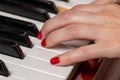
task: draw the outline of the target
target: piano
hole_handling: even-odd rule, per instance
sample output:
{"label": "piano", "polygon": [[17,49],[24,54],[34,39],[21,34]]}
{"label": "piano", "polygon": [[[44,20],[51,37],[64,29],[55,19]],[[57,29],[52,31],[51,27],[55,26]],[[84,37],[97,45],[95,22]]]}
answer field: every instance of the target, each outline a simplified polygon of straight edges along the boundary
{"label": "piano", "polygon": [[[60,44],[57,46],[53,48],[49,49],[43,48],[40,43],[41,43],[41,40],[39,40],[37,35],[45,21],[53,17],[59,13],[69,9],[78,4],[88,4],[95,0],[28,0],[30,1],[24,0],[1,0],[0,3],[0,54],[0,80],[104,80],[120,80],[120,69],[119,71],[120,64],[120,60],[118,59],[100,59],[84,62],[69,66],[64,67],[60,67],[54,66],[49,63],[50,58],[57,55],[62,53],[76,48],[75,46],[71,45],[73,42],[78,43],[79,41],[68,42],[71,44]],[[94,64],[96,65],[91,67],[90,63],[96,63]],[[90,44],[88,43],[83,43],[83,45]]]}

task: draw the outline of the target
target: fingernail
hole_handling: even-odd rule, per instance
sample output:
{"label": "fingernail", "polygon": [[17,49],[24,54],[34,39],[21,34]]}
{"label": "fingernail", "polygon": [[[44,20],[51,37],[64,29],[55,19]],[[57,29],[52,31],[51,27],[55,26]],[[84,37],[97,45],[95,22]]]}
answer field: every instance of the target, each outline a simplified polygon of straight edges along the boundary
{"label": "fingernail", "polygon": [[41,30],[38,34],[38,39],[42,39],[42,35]]}
{"label": "fingernail", "polygon": [[50,62],[52,65],[57,64],[60,62],[60,61],[59,57],[55,57],[51,59]]}
{"label": "fingernail", "polygon": [[43,39],[41,43],[41,44],[44,48],[46,45],[46,39]]}

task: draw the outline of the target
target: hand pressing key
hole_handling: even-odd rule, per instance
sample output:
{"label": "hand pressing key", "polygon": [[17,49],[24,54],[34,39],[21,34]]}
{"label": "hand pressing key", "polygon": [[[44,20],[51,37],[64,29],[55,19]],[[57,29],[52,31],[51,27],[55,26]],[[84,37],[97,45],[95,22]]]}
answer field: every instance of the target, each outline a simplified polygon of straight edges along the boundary
{"label": "hand pressing key", "polygon": [[60,14],[55,17],[51,19],[46,22],[41,30],[42,37],[43,41],[42,40],[42,45],[47,48],[52,47],[62,42],[77,39],[83,39],[92,40],[96,43],[90,45],[86,45],[77,49],[72,51],[66,52],[51,59],[51,64],[59,66],[63,66],[73,64],[75,63],[93,59],[105,57],[108,58],[115,58],[119,57],[120,59],[120,6],[116,4],[108,4],[106,5],[78,5],[72,8],[72,9]]}

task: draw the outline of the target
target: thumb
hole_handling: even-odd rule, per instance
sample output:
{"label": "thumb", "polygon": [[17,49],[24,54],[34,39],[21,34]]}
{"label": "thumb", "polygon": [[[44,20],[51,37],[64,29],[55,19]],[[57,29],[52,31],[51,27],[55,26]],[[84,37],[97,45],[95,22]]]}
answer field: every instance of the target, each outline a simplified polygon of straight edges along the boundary
{"label": "thumb", "polygon": [[92,44],[90,45],[84,46],[72,51],[67,52],[57,56],[53,58],[52,58],[50,62],[51,62],[51,64],[60,66],[64,66],[72,64],[79,62],[85,61],[88,60],[97,58],[101,57],[105,57],[106,55],[105,53],[104,55],[105,51],[103,54],[103,46],[102,46],[98,44]]}

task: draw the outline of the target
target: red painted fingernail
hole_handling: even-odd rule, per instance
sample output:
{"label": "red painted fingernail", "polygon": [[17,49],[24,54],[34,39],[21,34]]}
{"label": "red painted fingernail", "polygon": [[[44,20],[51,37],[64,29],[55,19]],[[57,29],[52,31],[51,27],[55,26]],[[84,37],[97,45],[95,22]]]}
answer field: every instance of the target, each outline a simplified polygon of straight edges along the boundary
{"label": "red painted fingernail", "polygon": [[51,59],[50,62],[52,65],[57,64],[60,62],[60,61],[59,57],[55,57]]}
{"label": "red painted fingernail", "polygon": [[41,44],[44,48],[46,45],[46,39],[43,39],[41,43]]}
{"label": "red painted fingernail", "polygon": [[41,30],[38,34],[38,39],[42,39],[42,35]]}

